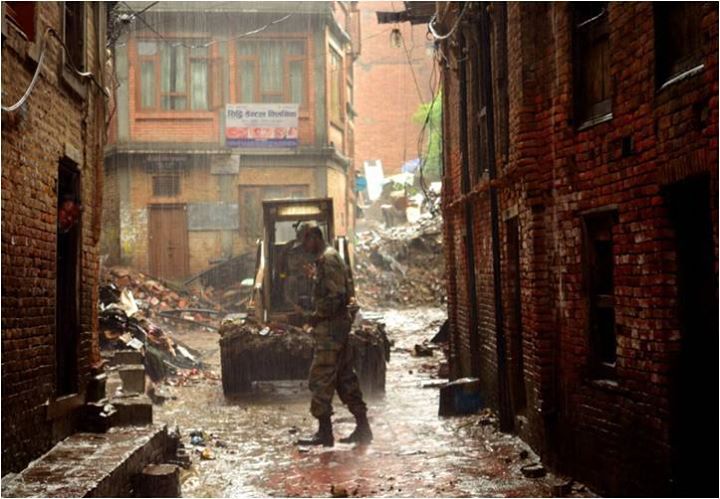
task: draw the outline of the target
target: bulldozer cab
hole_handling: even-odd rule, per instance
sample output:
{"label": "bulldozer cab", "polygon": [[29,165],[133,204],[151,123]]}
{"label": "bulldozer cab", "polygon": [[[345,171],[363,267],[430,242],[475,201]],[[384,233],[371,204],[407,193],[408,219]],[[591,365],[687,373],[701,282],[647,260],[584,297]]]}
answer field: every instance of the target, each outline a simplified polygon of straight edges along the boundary
{"label": "bulldozer cab", "polygon": [[258,242],[255,280],[252,300],[250,306],[259,322],[283,322],[291,324],[301,324],[304,315],[312,310],[312,281],[306,274],[305,267],[314,263],[314,256],[307,254],[302,247],[302,239],[306,228],[311,224],[318,226],[329,244],[333,244],[345,261],[348,267],[349,288],[353,291],[349,249],[346,238],[335,238],[333,219],[333,202],[331,198],[310,198],[302,199],[263,200],[263,239]]}

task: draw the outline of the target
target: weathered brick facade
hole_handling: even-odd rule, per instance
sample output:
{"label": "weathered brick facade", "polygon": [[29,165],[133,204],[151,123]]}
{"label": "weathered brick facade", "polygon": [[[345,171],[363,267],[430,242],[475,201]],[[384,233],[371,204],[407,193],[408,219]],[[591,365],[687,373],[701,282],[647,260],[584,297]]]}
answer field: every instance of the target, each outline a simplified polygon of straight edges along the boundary
{"label": "weathered brick facade", "polygon": [[[192,7],[178,4],[157,4],[143,14],[146,23],[159,28],[154,31],[139,22],[121,34],[113,49],[116,61],[118,111],[114,117],[105,159],[107,179],[102,252],[108,263],[129,265],[160,278],[182,281],[220,261],[255,250],[262,200],[272,197],[332,197],[334,201],[335,229],[340,236],[354,232],[353,156],[354,116],[349,112],[353,75],[357,12],[351,2],[311,2],[300,5],[290,2],[212,2]],[[292,85],[299,85],[298,146],[286,147],[231,147],[226,138],[226,104],[290,103]],[[206,105],[199,109],[172,109],[161,102],[162,81],[173,71],[161,68],[159,53],[174,43],[185,44],[206,42]],[[242,82],[249,61],[254,65],[253,97],[241,96]],[[274,65],[254,50],[274,45],[282,48]],[[173,225],[183,226],[168,238],[164,212],[175,211]],[[331,83],[339,85],[336,106],[339,116],[331,115]],[[117,7],[129,15],[144,8],[144,2],[130,3]],[[142,66],[155,60],[154,80],[147,76],[143,87]],[[298,63],[301,67],[299,83],[292,82],[289,66]],[[175,182],[173,190],[158,189],[156,183],[163,178]],[[331,62],[331,53],[340,56],[337,81]],[[277,77],[279,81],[271,96],[267,87]],[[154,101],[152,109],[143,104],[143,96]]]}
{"label": "weathered brick facade", "polygon": [[[378,22],[377,11],[392,12],[401,7],[403,3],[362,1],[358,3],[360,14],[362,39],[361,52],[355,64],[355,109],[358,114],[356,121],[356,168],[362,171],[364,161],[381,159],[386,176],[399,173],[404,163],[418,157],[418,137],[421,125],[412,121],[412,117],[423,102],[429,102],[431,98],[430,82],[433,65],[432,43],[426,39],[427,27],[421,24],[382,24]],[[399,29],[404,40],[405,46],[394,46],[391,42],[391,31],[395,28]]]}
{"label": "weathered brick facade", "polygon": [[[63,34],[64,6],[62,2],[25,2],[23,20],[34,26],[34,39],[28,41],[11,21],[3,28],[2,51],[3,106],[9,106],[17,101],[28,87],[40,57],[41,39],[45,36],[45,54],[37,84],[24,105],[15,111],[2,113],[2,474],[18,471],[76,428],[78,409],[84,402],[86,381],[93,361],[99,359],[97,340],[97,308],[98,248],[102,186],[102,149],[105,137],[105,99],[100,89],[89,81],[75,76],[67,65],[63,49],[57,39],[46,34],[47,27]],[[66,264],[58,263],[60,243],[58,223],[61,166],[79,176],[76,193],[82,205],[76,254],[64,258],[76,257],[77,273],[70,279],[57,279]],[[84,66],[102,83],[105,57],[105,6],[87,2],[75,5],[80,25],[84,27]],[[55,321],[64,329],[62,317],[68,318],[69,311],[58,311],[62,296],[77,300],[77,316],[73,321],[75,325],[61,337]],[[76,282],[74,287],[59,288],[62,282]]]}
{"label": "weathered brick facade", "polygon": [[[549,464],[591,484],[598,492],[625,495],[716,491],[713,477],[718,462],[687,450],[699,434],[693,426],[713,431],[716,419],[717,319],[718,5],[693,3],[686,12],[664,14],[657,3],[607,3],[585,22],[568,3],[522,3],[470,4],[455,34],[438,45],[447,59],[444,68],[445,167],[443,189],[452,375],[479,377],[489,405],[498,409],[504,426],[525,437]],[[603,82],[609,108],[587,121],[582,118],[582,78]],[[601,23],[599,39],[606,49],[601,65],[581,53],[583,28]],[[668,73],[668,39],[673,47],[688,46],[692,64]],[[462,8],[461,3],[438,7],[438,32],[448,33]],[[687,14],[690,43],[665,27]],[[687,468],[693,465],[696,480],[688,480]]]}

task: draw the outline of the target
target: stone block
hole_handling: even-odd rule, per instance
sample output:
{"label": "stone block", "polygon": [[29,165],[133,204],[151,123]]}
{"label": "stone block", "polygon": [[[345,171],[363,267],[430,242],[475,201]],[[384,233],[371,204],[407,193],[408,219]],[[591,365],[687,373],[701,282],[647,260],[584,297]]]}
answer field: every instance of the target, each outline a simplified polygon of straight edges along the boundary
{"label": "stone block", "polygon": [[142,353],[135,350],[119,350],[114,352],[113,359],[113,365],[134,365],[143,364],[144,358]]}
{"label": "stone block", "polygon": [[119,397],[111,399],[111,402],[117,411],[113,423],[114,426],[139,426],[151,424],[153,420],[152,404],[149,398],[145,395],[138,395],[130,397]]}
{"label": "stone block", "polygon": [[121,365],[118,370],[122,383],[123,390],[126,394],[141,393],[145,393],[145,368],[141,365]]}

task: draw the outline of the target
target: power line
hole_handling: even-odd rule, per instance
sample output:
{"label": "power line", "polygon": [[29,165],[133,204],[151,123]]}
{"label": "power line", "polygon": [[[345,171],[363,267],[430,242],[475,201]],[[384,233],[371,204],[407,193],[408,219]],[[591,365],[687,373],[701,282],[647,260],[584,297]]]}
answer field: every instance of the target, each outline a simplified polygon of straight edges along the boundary
{"label": "power line", "polygon": [[[222,40],[212,40],[203,44],[193,45],[188,44],[182,41],[168,39],[156,29],[141,16],[141,12],[135,12],[126,2],[122,2],[130,11],[133,17],[138,19],[150,30],[166,43],[175,46],[182,46],[189,49],[206,48],[221,41],[227,42],[254,35],[264,31],[275,25],[285,21],[295,14],[292,13],[288,14],[280,18],[274,20],[260,27],[242,34]],[[146,7],[142,12],[148,9],[150,7]]]}
{"label": "power line", "polygon": [[452,36],[456,30],[462,18],[468,7],[469,2],[465,2],[461,10],[452,27],[449,32],[443,35],[439,35],[436,31],[434,25],[438,14],[433,14],[433,15],[428,23],[428,27],[429,31],[432,35],[435,40],[444,40]]}

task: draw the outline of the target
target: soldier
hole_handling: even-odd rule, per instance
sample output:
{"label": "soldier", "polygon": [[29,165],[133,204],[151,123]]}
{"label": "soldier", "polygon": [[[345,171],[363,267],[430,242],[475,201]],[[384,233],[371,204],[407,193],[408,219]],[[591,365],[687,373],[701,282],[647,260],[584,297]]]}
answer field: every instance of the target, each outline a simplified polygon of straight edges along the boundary
{"label": "soldier", "polygon": [[280,276],[283,281],[283,291],[285,301],[293,307],[296,312],[300,312],[310,310],[311,306],[312,284],[311,280],[305,275],[305,266],[309,263],[313,262],[315,257],[307,253],[303,247],[304,234],[309,226],[307,223],[300,223],[296,228],[296,239],[287,245],[289,246],[285,251],[285,257],[284,264],[280,271]]}
{"label": "soldier", "polygon": [[331,420],[333,395],[336,389],[340,398],[356,418],[356,428],[348,437],[340,439],[340,443],[369,443],[373,437],[367,417],[367,410],[352,363],[352,356],[348,341],[352,320],[348,310],[350,288],[347,269],[337,251],[326,243],[318,226],[308,228],[304,236],[303,245],[308,252],[316,256],[315,267],[308,266],[308,274],[314,277],[314,311],[307,322],[314,326],[315,342],[314,356],[309,375],[309,386],[312,393],[311,413],[319,422],[318,432],[313,436],[299,440],[298,445],[321,445],[329,447],[334,446],[334,439]]}

